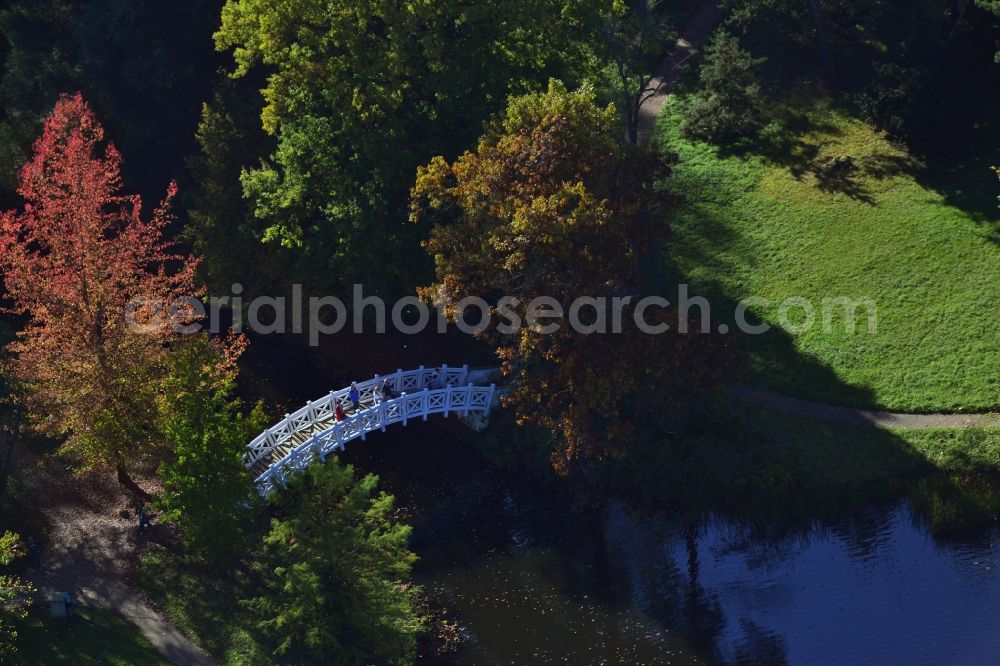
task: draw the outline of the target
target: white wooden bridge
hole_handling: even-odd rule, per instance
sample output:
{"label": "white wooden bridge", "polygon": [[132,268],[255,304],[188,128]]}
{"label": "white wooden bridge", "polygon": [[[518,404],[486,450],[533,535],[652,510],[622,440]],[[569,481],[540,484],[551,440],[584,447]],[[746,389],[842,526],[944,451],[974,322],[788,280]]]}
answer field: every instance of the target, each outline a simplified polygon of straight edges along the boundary
{"label": "white wooden bridge", "polygon": [[[486,414],[491,410],[496,393],[495,384],[479,385],[496,375],[496,370],[469,370],[468,366],[450,368],[446,365],[439,368],[421,368],[379,376],[357,384],[360,395],[360,408],[355,411],[348,396],[350,387],[332,392],[320,399],[313,401],[262,433],[248,445],[244,463],[256,476],[255,484],[263,495],[283,485],[288,475],[315,462],[324,462],[327,455],[343,448],[354,439],[365,439],[367,433],[377,430],[383,431],[392,424],[407,425],[410,418],[426,420],[429,415],[456,413],[464,417],[476,412]],[[381,401],[379,392],[385,381],[396,397]],[[335,411],[337,400],[349,414],[341,421],[336,421]]]}

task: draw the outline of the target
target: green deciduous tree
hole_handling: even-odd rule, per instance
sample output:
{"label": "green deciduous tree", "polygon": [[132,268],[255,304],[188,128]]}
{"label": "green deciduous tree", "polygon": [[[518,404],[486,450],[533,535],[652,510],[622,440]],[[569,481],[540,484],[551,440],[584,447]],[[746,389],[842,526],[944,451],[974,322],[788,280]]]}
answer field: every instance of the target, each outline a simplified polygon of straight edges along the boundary
{"label": "green deciduous tree", "polygon": [[583,3],[560,0],[513,0],[501,3],[469,3],[452,0],[399,3],[382,0],[228,0],[215,41],[219,49],[232,49],[238,77],[263,64],[268,74],[262,116],[263,128],[278,139],[275,152],[242,174],[242,186],[256,216],[266,223],[262,238],[294,249],[299,260],[296,273],[314,282],[341,285],[363,280],[378,289],[404,290],[430,269],[415,251],[422,229],[405,223],[407,195],[415,167],[435,154],[452,154],[474,140],[484,119],[501,108],[508,93],[524,91],[586,57],[591,29],[583,27]]}
{"label": "green deciduous tree", "polygon": [[14,575],[3,573],[12,563],[26,555],[26,551],[18,535],[11,532],[5,532],[0,535],[0,661],[13,657],[16,653],[17,632],[12,624],[12,620],[23,619],[30,604],[30,594],[34,591],[32,586]]}
{"label": "green deciduous tree", "polygon": [[628,140],[633,144],[638,143],[638,130],[641,107],[656,91],[649,84],[666,50],[668,37],[672,27],[663,12],[664,3],[659,0],[629,0],[625,2],[608,2],[600,21],[599,32],[604,48],[600,56],[608,62],[616,92],[615,96],[624,119]]}
{"label": "green deciduous tree", "polygon": [[288,283],[295,281],[292,251],[277,244],[260,242],[267,224],[253,215],[250,204],[243,196],[240,175],[243,167],[257,163],[259,155],[269,153],[273,146],[273,138],[264,136],[260,127],[259,86],[249,79],[234,80],[224,76],[217,85],[210,102],[204,104],[196,136],[201,151],[187,165],[196,185],[188,202],[188,223],[182,232],[202,261],[200,273],[213,293],[228,293],[234,283],[242,284],[247,295],[286,293]]}
{"label": "green deciduous tree", "polygon": [[418,589],[407,582],[415,556],[406,549],[411,529],[392,521],[393,497],[376,491],[377,478],[370,474],[356,480],[353,468],[331,459],[325,465],[315,464],[292,478],[287,487],[271,496],[277,514],[265,539],[266,593],[246,603],[257,616],[259,629],[277,644],[276,653],[295,663],[379,664],[409,664],[415,658],[416,636],[424,624],[415,607]]}
{"label": "green deciduous tree", "polygon": [[240,348],[236,344],[225,348],[202,336],[186,338],[171,350],[168,373],[159,401],[160,427],[171,453],[158,469],[165,488],[160,503],[164,510],[164,518],[176,522],[189,546],[216,564],[227,563],[245,547],[245,530],[253,514],[249,509],[256,497],[250,475],[243,465],[243,456],[247,443],[263,429],[265,418],[260,404],[248,415],[241,414],[239,401],[232,398],[236,372],[234,355]]}

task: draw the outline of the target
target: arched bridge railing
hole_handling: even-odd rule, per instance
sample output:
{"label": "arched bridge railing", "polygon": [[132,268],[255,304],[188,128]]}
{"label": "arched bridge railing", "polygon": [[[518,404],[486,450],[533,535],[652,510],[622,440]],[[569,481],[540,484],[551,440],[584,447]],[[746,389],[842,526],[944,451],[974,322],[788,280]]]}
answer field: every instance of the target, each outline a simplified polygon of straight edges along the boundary
{"label": "arched bridge railing", "polygon": [[[333,413],[338,399],[346,408],[351,407],[348,397],[349,388],[333,391],[319,400],[311,402],[261,434],[250,443],[244,462],[246,467],[258,474],[255,483],[263,495],[283,484],[290,473],[303,468],[317,460],[322,461],[335,450],[342,450],[349,441],[365,438],[367,433],[398,423],[405,426],[412,417],[424,420],[430,415],[456,412],[464,416],[476,411],[489,412],[494,398],[495,385],[479,386],[469,383],[470,375],[468,366],[453,369],[443,365],[440,369],[428,368],[393,373],[357,383],[360,395],[360,408],[338,423]],[[378,398],[378,390],[386,381],[396,397],[381,402]]]}

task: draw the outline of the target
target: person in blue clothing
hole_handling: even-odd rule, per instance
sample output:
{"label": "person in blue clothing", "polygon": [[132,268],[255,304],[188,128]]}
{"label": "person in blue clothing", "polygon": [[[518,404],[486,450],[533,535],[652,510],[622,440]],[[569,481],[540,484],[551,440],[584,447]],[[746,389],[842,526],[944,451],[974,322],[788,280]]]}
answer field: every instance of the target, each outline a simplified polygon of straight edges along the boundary
{"label": "person in blue clothing", "polygon": [[356,382],[352,382],[350,389],[349,388],[348,398],[352,404],[355,410],[360,410],[361,405],[360,398],[360,393]]}
{"label": "person in blue clothing", "polygon": [[147,512],[144,505],[140,503],[137,507],[136,512],[138,520],[138,530],[140,534],[145,530],[151,526],[151,517]]}

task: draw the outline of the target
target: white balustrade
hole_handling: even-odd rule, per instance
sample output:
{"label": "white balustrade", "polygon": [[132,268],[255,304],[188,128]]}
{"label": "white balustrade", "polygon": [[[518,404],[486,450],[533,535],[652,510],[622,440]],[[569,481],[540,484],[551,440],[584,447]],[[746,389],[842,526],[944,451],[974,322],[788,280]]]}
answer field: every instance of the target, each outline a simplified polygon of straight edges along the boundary
{"label": "white balustrade", "polygon": [[[244,461],[247,469],[285,448],[285,444],[302,432],[310,436],[304,441],[294,446],[280,460],[272,461],[255,482],[263,495],[283,485],[290,473],[303,469],[317,460],[322,461],[332,452],[343,449],[348,442],[359,438],[364,440],[367,433],[398,423],[406,425],[411,418],[420,416],[424,421],[431,414],[458,412],[465,417],[471,411],[490,412],[496,385],[478,386],[468,382],[469,366],[458,368],[442,366],[440,370],[421,367],[416,370],[400,371],[357,383],[361,399],[361,408],[338,423],[335,418],[335,407],[338,399],[347,407],[350,388],[332,391],[321,399],[313,401],[262,433],[250,443]],[[379,390],[384,381],[398,397],[384,401],[380,399]]]}

